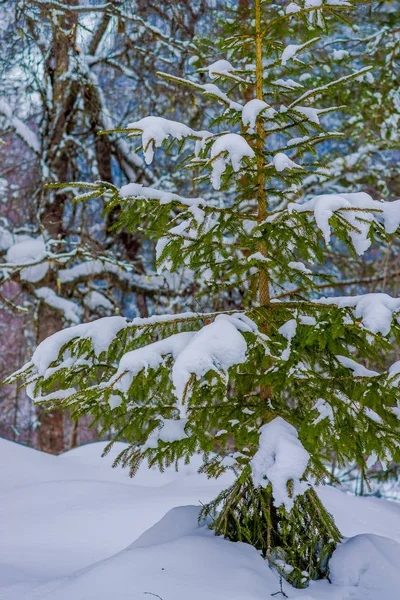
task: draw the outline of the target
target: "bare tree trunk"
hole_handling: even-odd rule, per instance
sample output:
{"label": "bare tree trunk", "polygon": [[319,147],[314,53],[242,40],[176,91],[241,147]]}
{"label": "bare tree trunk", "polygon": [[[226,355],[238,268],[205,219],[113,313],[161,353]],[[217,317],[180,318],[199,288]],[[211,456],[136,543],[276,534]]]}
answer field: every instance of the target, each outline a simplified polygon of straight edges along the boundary
{"label": "bare tree trunk", "polygon": [[[69,68],[69,58],[71,49],[75,47],[76,27],[76,15],[59,16],[53,30],[52,55],[46,66],[47,76],[52,83],[52,118],[49,125],[48,140],[46,151],[54,173],[60,181],[65,181],[67,177],[69,164],[67,148],[60,150],[59,146],[65,133],[68,121],[77,97],[77,86],[71,85],[70,80],[64,77]],[[36,407],[36,413],[37,421],[36,438],[37,447],[42,451],[54,454],[62,453],[65,449],[64,415],[58,410],[47,411],[42,407]],[[64,205],[67,199],[65,195],[59,194],[51,197],[44,205],[40,219],[43,227],[53,239],[62,238],[65,233],[63,229],[63,221]],[[42,302],[39,308],[37,334],[37,344],[52,334],[62,329],[63,324],[61,314]],[[56,281],[52,281],[50,275],[47,285],[56,290]],[[66,0],[65,4],[78,5],[78,0]]]}
{"label": "bare tree trunk", "polygon": [[77,419],[73,421],[72,426],[70,440],[69,449],[72,449],[78,446],[78,438],[79,424],[79,420]]}
{"label": "bare tree trunk", "polygon": [[39,450],[53,454],[59,454],[65,451],[64,434],[64,418],[62,413],[58,410],[54,410],[46,412],[41,406],[36,409],[36,416],[38,420],[38,426],[36,432],[36,446]]}
{"label": "bare tree trunk", "polygon": [[[40,406],[36,406],[36,413],[37,424],[36,433],[36,445],[39,450],[53,454],[60,454],[65,450],[64,431],[64,417],[61,411],[56,410],[48,411]],[[42,303],[40,307],[38,316],[37,339],[38,344],[47,337],[62,328],[62,321],[59,313],[53,310],[47,305]]]}

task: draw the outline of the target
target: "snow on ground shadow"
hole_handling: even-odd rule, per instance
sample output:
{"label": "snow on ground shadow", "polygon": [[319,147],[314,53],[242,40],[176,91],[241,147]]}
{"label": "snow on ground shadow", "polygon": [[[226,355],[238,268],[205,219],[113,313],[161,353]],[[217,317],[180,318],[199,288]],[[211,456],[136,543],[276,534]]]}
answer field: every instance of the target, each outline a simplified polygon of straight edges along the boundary
{"label": "snow on ground shadow", "polygon": [[[264,600],[279,590],[279,579],[253,547],[242,543],[234,543],[215,537],[207,528],[198,528],[197,519],[200,502],[211,500],[229,481],[229,476],[215,482],[198,473],[196,461],[177,472],[170,468],[163,474],[143,466],[133,481],[122,469],[111,469],[112,455],[102,460],[103,443],[91,444],[55,457],[0,439],[0,600],[144,600],[159,596],[163,600]],[[296,590],[285,585],[284,590],[288,597],[306,600],[398,600],[400,585],[400,505],[380,499],[355,497],[325,486],[320,492],[321,499],[333,514],[341,531],[348,538],[336,551],[331,560],[331,585],[326,581],[312,583],[307,590]],[[120,443],[114,451],[114,455],[124,447]]]}

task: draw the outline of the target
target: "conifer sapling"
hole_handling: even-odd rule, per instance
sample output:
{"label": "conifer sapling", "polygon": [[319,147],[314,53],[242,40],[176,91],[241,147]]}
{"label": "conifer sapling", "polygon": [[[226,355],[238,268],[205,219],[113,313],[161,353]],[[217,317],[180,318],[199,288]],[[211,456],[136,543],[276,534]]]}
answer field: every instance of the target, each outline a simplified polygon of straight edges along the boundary
{"label": "conifer sapling", "polygon": [[[351,297],[320,297],[318,285],[335,280],[324,264],[332,244],[358,257],[367,251],[376,237],[386,240],[400,227],[400,202],[379,202],[363,192],[302,197],[302,183],[323,168],[314,147],[338,135],[325,130],[321,120],[339,107],[317,108],[316,103],[333,86],[346,84],[368,70],[353,71],[326,85],[308,90],[287,78],[292,61],[303,61],[304,69],[312,68],[313,48],[321,38],[310,35],[353,7],[349,1],[293,3],[271,18],[269,4],[254,0],[252,25],[223,41],[225,56],[203,70],[212,82],[159,75],[209,97],[223,108],[206,131],[196,131],[187,125],[158,116],[143,117],[117,133],[140,138],[145,162],[150,165],[159,146],[171,151],[176,141],[182,164],[199,191],[199,198],[133,183],[117,188],[106,182],[67,184],[87,189],[82,199],[103,196],[108,211],[120,206],[119,228],[146,231],[157,239],[158,267],[174,272],[189,268],[201,282],[199,300],[209,310],[138,318],[111,317],[65,329],[42,342],[28,364],[10,379],[23,376],[34,401],[70,410],[75,417],[89,413],[108,430],[114,430],[114,439],[130,442],[115,462],[129,466],[133,475],[143,459],[162,468],[198,453],[204,456],[203,470],[214,477],[229,469],[236,475],[233,485],[202,510],[202,517],[210,516],[216,533],[255,545],[294,585],[304,586],[310,578],[327,576],[329,557],[341,536],[314,489],[329,475],[326,464],[332,451],[340,463],[356,462],[363,468],[370,457],[384,461],[400,458],[397,437],[399,362],[383,373],[365,367],[362,360],[377,361],[390,347],[391,336],[399,337],[400,300],[380,293]],[[286,46],[275,40],[277,28],[292,23],[304,38]],[[213,298],[227,299],[233,292],[238,306],[232,310],[217,310],[210,305]]]}

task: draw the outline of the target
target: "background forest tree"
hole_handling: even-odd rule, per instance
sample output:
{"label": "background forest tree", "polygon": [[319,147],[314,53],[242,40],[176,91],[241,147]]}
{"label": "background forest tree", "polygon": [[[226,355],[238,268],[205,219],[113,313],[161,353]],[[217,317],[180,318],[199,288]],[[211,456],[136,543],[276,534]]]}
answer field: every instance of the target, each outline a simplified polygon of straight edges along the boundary
{"label": "background forest tree", "polygon": [[[112,136],[96,136],[100,130],[115,127],[139,111],[154,111],[162,105],[164,112],[174,114],[178,96],[169,84],[159,84],[156,95],[153,74],[157,67],[168,64],[176,73],[182,72],[198,25],[205,27],[210,18],[206,2],[114,2],[107,5],[97,2],[88,5],[72,0],[61,3],[25,1],[0,4],[4,53],[1,58],[0,122],[5,143],[2,149],[1,188],[3,210],[0,233],[0,250],[2,254],[1,296],[4,327],[15,329],[15,348],[7,347],[8,356],[3,354],[2,375],[14,364],[17,350],[20,358],[27,355],[33,346],[64,326],[115,312],[145,316],[154,311],[159,302],[174,303],[176,286],[154,274],[151,247],[143,247],[142,235],[115,234],[111,228],[118,214],[110,214],[106,222],[100,221],[101,201],[85,205],[72,205],[72,192],[52,193],[44,189],[44,182],[93,178],[118,184],[129,181],[152,182],[160,178],[160,172],[149,170],[124,141]],[[37,445],[41,449],[57,453],[78,442],[76,427],[71,433],[68,421],[56,412],[46,414],[39,408],[33,413],[24,395],[14,388],[2,388],[1,421],[2,435]],[[202,117],[199,108],[187,102],[179,102],[179,106],[187,106],[187,118],[195,121]],[[80,442],[97,436],[80,429]],[[193,282],[180,281],[180,292],[189,291]]]}

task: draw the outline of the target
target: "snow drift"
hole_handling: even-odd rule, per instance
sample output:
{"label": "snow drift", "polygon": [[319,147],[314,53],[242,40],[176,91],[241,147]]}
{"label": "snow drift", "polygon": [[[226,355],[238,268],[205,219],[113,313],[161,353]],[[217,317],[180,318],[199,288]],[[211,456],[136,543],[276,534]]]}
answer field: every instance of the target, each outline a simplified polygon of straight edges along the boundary
{"label": "snow drift", "polygon": [[[190,465],[183,465],[179,474],[169,468],[164,474],[143,467],[132,481],[124,470],[109,467],[114,455],[124,447],[120,443],[111,456],[101,460],[104,443],[91,444],[55,457],[0,439],[0,600],[135,600],[158,597],[164,600],[264,600],[280,590],[279,578],[253,547],[243,543],[233,543],[214,536],[206,527],[197,527],[199,503],[212,499],[229,481],[228,475],[221,481],[212,481],[197,473],[196,460]],[[340,529],[347,538],[331,558],[331,584],[326,581],[314,582],[305,590],[295,590],[284,583],[284,590],[288,597],[308,600],[398,600],[400,581],[400,505],[380,499],[355,497],[328,486],[319,491],[323,502],[334,515]]]}

